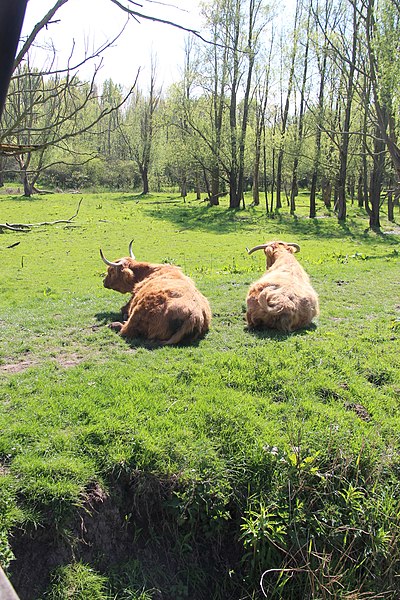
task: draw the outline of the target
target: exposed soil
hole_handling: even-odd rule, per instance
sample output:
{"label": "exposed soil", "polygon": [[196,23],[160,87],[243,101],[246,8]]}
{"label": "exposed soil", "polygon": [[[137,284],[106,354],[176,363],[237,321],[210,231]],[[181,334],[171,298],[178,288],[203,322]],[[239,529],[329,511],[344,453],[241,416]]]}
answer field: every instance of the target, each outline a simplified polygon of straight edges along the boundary
{"label": "exposed soil", "polygon": [[371,420],[371,416],[365,407],[360,404],[354,403],[348,403],[345,405],[345,409],[353,411],[359,418],[367,422]]}
{"label": "exposed soil", "polygon": [[73,354],[61,354],[54,358],[58,365],[64,368],[68,368],[76,366],[82,362],[87,358],[79,354],[71,353]]}
{"label": "exposed soil", "polygon": [[139,564],[142,579],[137,581],[138,589],[151,589],[155,600],[176,600],[176,589],[186,581],[190,572],[202,573],[201,582],[197,581],[193,589],[188,589],[188,596],[193,600],[203,600],[211,598],[210,592],[216,581],[220,582],[236,560],[233,555],[237,550],[232,539],[224,543],[221,535],[217,543],[205,543],[200,526],[199,531],[185,536],[186,523],[179,525],[179,514],[167,508],[173,490],[178,484],[175,477],[163,481],[150,474],[134,473],[129,476],[124,474],[110,486],[110,492],[106,493],[99,485],[93,484],[87,492],[83,507],[67,517],[56,527],[50,514],[45,525],[29,531],[15,530],[10,542],[15,558],[10,567],[10,579],[21,600],[37,600],[51,586],[51,576],[58,567],[81,561],[89,565],[98,572],[106,574],[133,560]]}
{"label": "exposed soil", "polygon": [[57,527],[51,520],[51,514],[48,518],[49,524],[27,532],[16,530],[11,541],[11,546],[15,557],[10,570],[10,579],[21,600],[37,600],[49,586],[52,572],[58,567],[80,560],[94,567],[100,572],[137,554],[140,548],[133,534],[131,520],[126,517],[132,514],[133,507],[129,505],[128,494],[129,486],[117,485],[113,494],[107,494],[97,483],[88,490],[84,507],[69,517],[65,516],[62,524]]}
{"label": "exposed soil", "polygon": [[78,365],[89,357],[76,353],[64,353],[50,358],[46,357],[41,359],[33,358],[26,358],[23,360],[15,360],[9,359],[9,361],[4,364],[0,364],[0,372],[12,374],[21,372],[29,368],[40,365],[42,362],[51,360],[57,363],[60,367],[67,368],[73,367]]}
{"label": "exposed soil", "polygon": [[12,363],[8,363],[0,365],[0,372],[11,373],[16,373],[20,372],[37,364],[37,361],[33,360],[25,360],[21,361]]}

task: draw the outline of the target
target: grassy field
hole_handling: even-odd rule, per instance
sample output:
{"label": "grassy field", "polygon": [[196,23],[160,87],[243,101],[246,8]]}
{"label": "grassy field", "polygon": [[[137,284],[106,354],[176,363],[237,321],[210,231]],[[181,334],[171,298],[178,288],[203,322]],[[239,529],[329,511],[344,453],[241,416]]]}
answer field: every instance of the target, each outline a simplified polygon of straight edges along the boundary
{"label": "grassy field", "polygon": [[[307,220],[306,197],[300,197],[296,219],[284,213],[268,219],[261,208],[233,211],[170,195],[145,197],[107,193],[74,195],[60,194],[25,199],[14,196],[0,197],[0,222],[31,223],[70,218],[83,196],[79,215],[69,223],[37,227],[26,233],[0,233],[0,558],[22,600],[50,599],[107,600],[158,600],[321,599],[396,598],[400,597],[400,412],[400,284],[399,235],[366,232],[367,218],[351,207],[345,226],[319,208],[317,219]],[[126,255],[131,238],[137,259],[178,264],[192,277],[210,302],[214,316],[209,334],[194,346],[158,347],[136,339],[127,341],[108,328],[127,298],[103,288],[104,266],[99,257],[100,246],[111,261]],[[298,259],[308,272],[320,297],[321,314],[313,327],[288,335],[269,332],[249,333],[244,321],[247,286],[266,269],[263,252],[248,256],[244,248],[274,239],[296,242],[302,247]],[[383,221],[383,230],[398,232],[400,227]]]}

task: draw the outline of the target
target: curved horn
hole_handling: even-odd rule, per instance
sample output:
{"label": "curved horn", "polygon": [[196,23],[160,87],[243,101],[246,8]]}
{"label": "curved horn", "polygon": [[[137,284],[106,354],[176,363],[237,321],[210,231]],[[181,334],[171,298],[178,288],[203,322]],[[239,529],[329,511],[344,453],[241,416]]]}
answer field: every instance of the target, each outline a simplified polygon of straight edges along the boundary
{"label": "curved horn", "polygon": [[132,244],[134,240],[132,239],[129,245],[129,253],[130,257],[134,260],[136,260],[136,259],[133,253],[132,248]]}
{"label": "curved horn", "polygon": [[101,249],[100,250],[100,255],[104,263],[108,265],[108,266],[112,266],[114,267],[119,266],[119,263],[115,262],[112,262],[105,258]]}
{"label": "curved horn", "polygon": [[295,248],[295,252],[300,252],[300,246],[298,244],[294,243],[287,243],[287,245]]}
{"label": "curved horn", "polygon": [[264,249],[270,245],[271,244],[267,243],[265,244],[257,245],[251,249],[247,248],[246,249],[248,253],[248,254],[252,254],[253,252],[257,250]]}

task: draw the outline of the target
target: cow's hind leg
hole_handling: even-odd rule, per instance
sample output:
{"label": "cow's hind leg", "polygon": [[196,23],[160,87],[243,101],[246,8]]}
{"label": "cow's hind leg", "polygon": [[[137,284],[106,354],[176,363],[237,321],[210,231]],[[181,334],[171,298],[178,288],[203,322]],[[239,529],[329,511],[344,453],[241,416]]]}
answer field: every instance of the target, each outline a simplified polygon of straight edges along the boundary
{"label": "cow's hind leg", "polygon": [[115,331],[120,331],[125,323],[121,322],[115,321],[117,322],[113,322],[108,325],[109,328]]}
{"label": "cow's hind leg", "polygon": [[130,338],[139,337],[142,333],[140,325],[141,318],[137,313],[133,312],[130,316],[128,320],[123,323],[121,329],[120,327],[120,332],[121,336]]}

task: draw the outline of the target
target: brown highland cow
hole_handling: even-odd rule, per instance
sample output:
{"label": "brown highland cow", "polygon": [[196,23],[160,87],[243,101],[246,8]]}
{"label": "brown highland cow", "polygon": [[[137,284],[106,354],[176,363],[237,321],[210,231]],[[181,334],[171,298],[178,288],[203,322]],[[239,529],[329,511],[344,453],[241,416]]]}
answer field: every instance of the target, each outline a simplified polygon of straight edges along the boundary
{"label": "brown highland cow", "polygon": [[104,281],[104,287],[120,292],[133,294],[130,300],[122,309],[122,322],[111,323],[110,327],[119,331],[121,335],[130,338],[141,337],[164,344],[173,344],[194,342],[208,331],[211,319],[211,311],[208,301],[197,289],[192,279],[184,275],[180,268],[169,264],[159,264],[137,261],[132,254],[132,241],[129,245],[129,257],[125,257],[113,262],[106,259],[100,249],[101,258],[108,266],[108,271]]}
{"label": "brown highland cow", "polygon": [[247,296],[247,311],[246,315],[249,328],[270,328],[288,332],[308,326],[314,317],[319,314],[319,307],[318,296],[311,285],[309,277],[293,255],[300,250],[299,245],[280,241],[272,241],[247,250],[249,254],[262,248],[266,254],[267,270],[262,277],[250,286]]}

